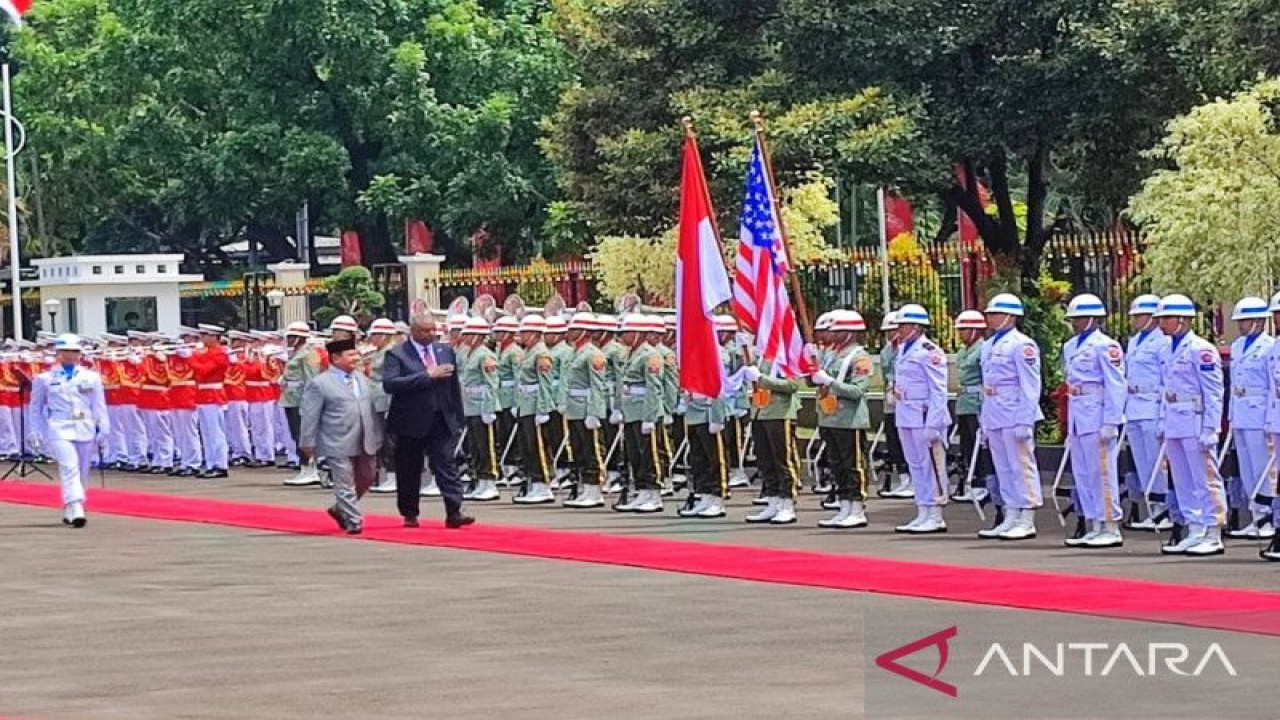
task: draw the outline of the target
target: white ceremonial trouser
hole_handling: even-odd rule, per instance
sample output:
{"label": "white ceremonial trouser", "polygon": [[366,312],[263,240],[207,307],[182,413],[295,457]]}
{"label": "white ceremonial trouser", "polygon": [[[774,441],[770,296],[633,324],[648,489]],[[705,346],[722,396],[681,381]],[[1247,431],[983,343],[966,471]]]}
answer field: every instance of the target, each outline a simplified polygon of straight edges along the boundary
{"label": "white ceremonial trouser", "polygon": [[15,414],[10,412],[6,409],[0,409],[0,428],[0,455],[17,454],[20,450],[20,441]]}
{"label": "white ceremonial trouser", "polygon": [[[1136,472],[1141,490],[1151,480],[1159,450],[1160,443],[1157,433],[1159,421],[1152,419],[1129,421],[1126,426],[1126,438],[1132,452]],[[1162,496],[1168,493],[1168,475],[1165,464],[1162,463],[1149,490],[1153,495]]]}
{"label": "white ceremonial trouser", "polygon": [[125,444],[125,455],[120,459],[136,465],[143,466],[148,464],[147,450],[149,434],[143,422],[142,412],[134,405],[120,405],[119,410],[119,425],[115,419],[112,420],[112,432],[120,432]]}
{"label": "white ceremonial trouser", "polygon": [[1089,521],[1118,522],[1122,517],[1119,501],[1119,483],[1114,454],[1116,441],[1104,442],[1098,432],[1079,434],[1072,432],[1068,438],[1068,443],[1074,487],[1080,502],[1082,515]]}
{"label": "white ceremonial trouser", "polygon": [[128,456],[127,437],[123,421],[123,410],[125,406],[119,405],[108,405],[108,415],[110,422],[110,429],[105,456],[106,463],[122,462],[126,461]]}
{"label": "white ceremonial trouser", "polygon": [[145,409],[139,411],[146,426],[146,434],[150,456],[150,466],[173,467],[175,463],[174,442],[170,415],[170,411]]}
{"label": "white ceremonial trouser", "polygon": [[926,442],[926,436],[930,431],[924,428],[898,428],[905,458],[912,481],[916,505],[922,507],[945,506],[947,499],[947,485],[945,451],[939,443],[931,446]]}
{"label": "white ceremonial trouser", "polygon": [[1018,440],[1015,435],[1020,428],[1010,427],[984,433],[987,439],[1000,488],[1001,496],[1007,508],[1018,509],[1033,509],[1041,507],[1043,503],[1039,472],[1034,450],[1034,439]]}
{"label": "white ceremonial trouser", "polygon": [[173,409],[170,418],[175,448],[179,459],[178,463],[182,468],[197,469],[203,465],[203,461],[196,418],[196,411],[188,409]]}
{"label": "white ceremonial trouser", "polygon": [[275,406],[275,440],[282,448],[289,462],[298,463],[299,459],[295,440],[290,431],[284,407],[277,402]]}
{"label": "white ceremonial trouser", "polygon": [[91,467],[97,452],[97,444],[93,441],[73,441],[56,439],[47,443],[48,454],[57,462],[60,478],[62,503],[64,507],[73,503],[84,503]]}
{"label": "white ceremonial trouser", "polygon": [[228,448],[222,406],[217,404],[203,404],[197,406],[196,413],[205,467],[211,469],[226,470],[228,466]]}
{"label": "white ceremonial trouser", "polygon": [[251,443],[249,433],[249,402],[241,400],[229,401],[224,414],[224,427],[231,457],[238,458],[249,458],[252,453]]}
{"label": "white ceremonial trouser", "polygon": [[253,456],[255,460],[266,462],[273,462],[275,458],[276,434],[276,426],[275,417],[277,405],[269,401],[248,403],[248,422],[252,438]]}
{"label": "white ceremonial trouser", "polygon": [[11,407],[9,408],[0,408],[0,412],[2,412],[9,415],[12,426],[15,430],[17,444],[20,452],[26,453],[28,449],[26,446],[27,438],[22,435],[31,431],[31,426],[22,424],[29,416],[24,415],[25,411],[23,407]]}
{"label": "white ceremonial trouser", "polygon": [[[1237,429],[1232,431],[1234,436],[1234,443],[1237,455],[1241,485],[1241,495],[1250,494],[1256,485],[1269,460],[1269,451],[1267,445],[1267,436],[1265,430],[1245,430]],[[1269,507],[1255,502],[1253,496],[1248,496],[1247,501],[1254,518],[1269,511]]]}
{"label": "white ceremonial trouser", "polygon": [[1227,505],[1223,481],[1217,469],[1213,451],[1204,448],[1197,437],[1166,439],[1166,451],[1171,471],[1172,481],[1181,513],[1189,524],[1222,526],[1226,523]]}

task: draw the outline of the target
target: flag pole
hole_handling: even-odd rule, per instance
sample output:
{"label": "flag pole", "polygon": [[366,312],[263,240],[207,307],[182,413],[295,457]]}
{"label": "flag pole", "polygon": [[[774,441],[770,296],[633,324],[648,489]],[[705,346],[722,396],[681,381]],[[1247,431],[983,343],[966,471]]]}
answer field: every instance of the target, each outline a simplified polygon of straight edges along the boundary
{"label": "flag pole", "polygon": [[22,318],[22,300],[20,282],[20,261],[16,191],[16,160],[13,141],[13,127],[14,121],[11,98],[11,71],[9,62],[5,62],[0,68],[2,79],[5,148],[6,152],[6,178],[9,248],[11,279],[11,299],[13,320],[12,337],[18,339],[24,338]]}
{"label": "flag pole", "polygon": [[886,189],[881,185],[877,192],[879,211],[879,238],[880,244],[879,249],[881,269],[881,283],[883,310],[885,317],[891,312],[891,300],[888,255],[887,221],[886,212]]}
{"label": "flag pole", "polygon": [[804,295],[800,286],[798,276],[790,267],[794,258],[790,245],[789,238],[782,215],[781,200],[778,193],[764,128],[765,121],[761,113],[756,109],[749,114],[754,127],[755,140],[760,144],[766,173],[766,181],[775,200],[779,233],[784,250],[789,260],[787,274],[795,304],[802,334],[806,342],[812,342],[812,332]]}
{"label": "flag pole", "polygon": [[[685,137],[693,142],[693,149],[700,167],[705,167],[702,163],[692,116],[685,115],[680,119],[685,132]],[[717,245],[721,251],[723,257],[723,245],[722,236],[718,224],[718,219],[713,211],[710,215],[710,222],[717,241]],[[704,185],[704,194],[708,208],[714,208],[710,195],[709,186]],[[726,262],[726,270],[729,267]]]}

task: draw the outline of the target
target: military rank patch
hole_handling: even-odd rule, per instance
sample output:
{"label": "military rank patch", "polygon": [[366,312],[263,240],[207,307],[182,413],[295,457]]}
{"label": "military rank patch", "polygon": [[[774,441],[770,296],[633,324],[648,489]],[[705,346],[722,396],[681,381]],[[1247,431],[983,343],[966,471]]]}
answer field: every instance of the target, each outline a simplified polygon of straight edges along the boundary
{"label": "military rank patch", "polygon": [[1111,363],[1118,366],[1122,359],[1123,355],[1119,346],[1113,345],[1108,351],[1107,356]]}
{"label": "military rank patch", "polygon": [[930,358],[930,363],[935,366],[942,366],[945,362],[945,356],[941,353],[931,353]]}
{"label": "military rank patch", "polygon": [[659,373],[663,371],[664,365],[663,359],[658,354],[654,354],[649,357],[647,365],[649,372],[654,373]]}
{"label": "military rank patch", "polygon": [[861,356],[855,363],[854,370],[854,374],[858,376],[863,376],[870,375],[872,370],[872,363],[870,358],[866,356]]}
{"label": "military rank patch", "polygon": [[1034,345],[1025,345],[1023,351],[1024,361],[1030,365],[1034,365],[1037,360],[1037,351]]}

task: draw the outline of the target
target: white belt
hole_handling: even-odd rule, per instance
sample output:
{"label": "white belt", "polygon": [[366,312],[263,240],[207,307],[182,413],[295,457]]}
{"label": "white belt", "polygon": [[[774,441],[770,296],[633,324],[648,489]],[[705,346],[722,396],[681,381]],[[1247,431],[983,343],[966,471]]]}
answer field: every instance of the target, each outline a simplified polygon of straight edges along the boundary
{"label": "white belt", "polygon": [[1149,385],[1138,385],[1130,384],[1127,391],[1131,394],[1156,394],[1160,392],[1159,386]]}
{"label": "white belt", "polygon": [[298,387],[304,384],[306,382],[303,380],[286,380],[285,385],[290,388]]}
{"label": "white belt", "polygon": [[162,391],[166,390],[166,386],[153,385],[145,384],[141,386],[143,390],[156,391]]}
{"label": "white belt", "polygon": [[224,383],[197,383],[197,388],[201,390],[211,390],[215,391],[224,389]]}
{"label": "white belt", "polygon": [[647,393],[647,387],[643,385],[626,385],[625,390],[626,394],[630,396],[637,397],[645,396]]}
{"label": "white belt", "polygon": [[498,384],[503,388],[513,388],[517,383],[513,380],[503,380]]}
{"label": "white belt", "polygon": [[568,392],[568,396],[573,398],[582,399],[588,398],[590,395],[590,389],[570,389]]}
{"label": "white belt", "polygon": [[1165,394],[1165,400],[1168,405],[1173,406],[1190,406],[1194,411],[1199,412],[1203,409],[1202,401],[1200,395],[1191,395],[1174,393],[1170,392]]}
{"label": "white belt", "polygon": [[481,385],[474,385],[472,386],[466,386],[465,389],[468,395],[474,397],[482,397],[485,393],[488,387]]}
{"label": "white belt", "polygon": [[528,384],[524,385],[520,385],[520,391],[525,394],[530,395],[538,394],[537,393],[541,387],[537,384]]}
{"label": "white belt", "polygon": [[246,381],[245,384],[248,387],[253,387],[257,388],[266,387],[270,387],[272,383],[265,381]]}
{"label": "white belt", "polygon": [[1265,389],[1241,387],[1232,387],[1232,394],[1237,397],[1262,397],[1268,394]]}
{"label": "white belt", "polygon": [[962,393],[967,394],[980,394],[982,391],[982,385],[967,385],[961,387]]}
{"label": "white belt", "polygon": [[1020,385],[996,385],[998,386],[984,385],[983,390],[984,394],[988,396],[994,396],[1002,394],[1021,393],[1022,389]]}
{"label": "white belt", "polygon": [[1068,394],[1075,397],[1086,395],[1102,394],[1103,390],[1103,386],[1099,384],[1084,384],[1080,385],[1069,385]]}

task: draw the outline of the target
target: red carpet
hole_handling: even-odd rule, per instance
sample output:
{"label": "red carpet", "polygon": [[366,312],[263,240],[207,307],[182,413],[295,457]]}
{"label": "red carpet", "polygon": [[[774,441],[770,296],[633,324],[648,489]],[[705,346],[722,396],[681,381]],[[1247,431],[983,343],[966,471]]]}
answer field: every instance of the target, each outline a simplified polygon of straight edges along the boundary
{"label": "red carpet", "polygon": [[[1031,610],[1061,612],[1280,636],[1280,593],[1039,572],[936,564],[813,552],[487,524],[456,531],[447,531],[434,519],[420,529],[401,528],[397,517],[369,516],[364,534],[354,539],[469,550],[641,568],[754,581],[883,594]],[[91,512],[171,521],[203,523],[311,535],[342,535],[321,509],[307,509],[95,488],[91,494]],[[60,508],[57,487],[19,482],[1,482],[0,502]]]}

